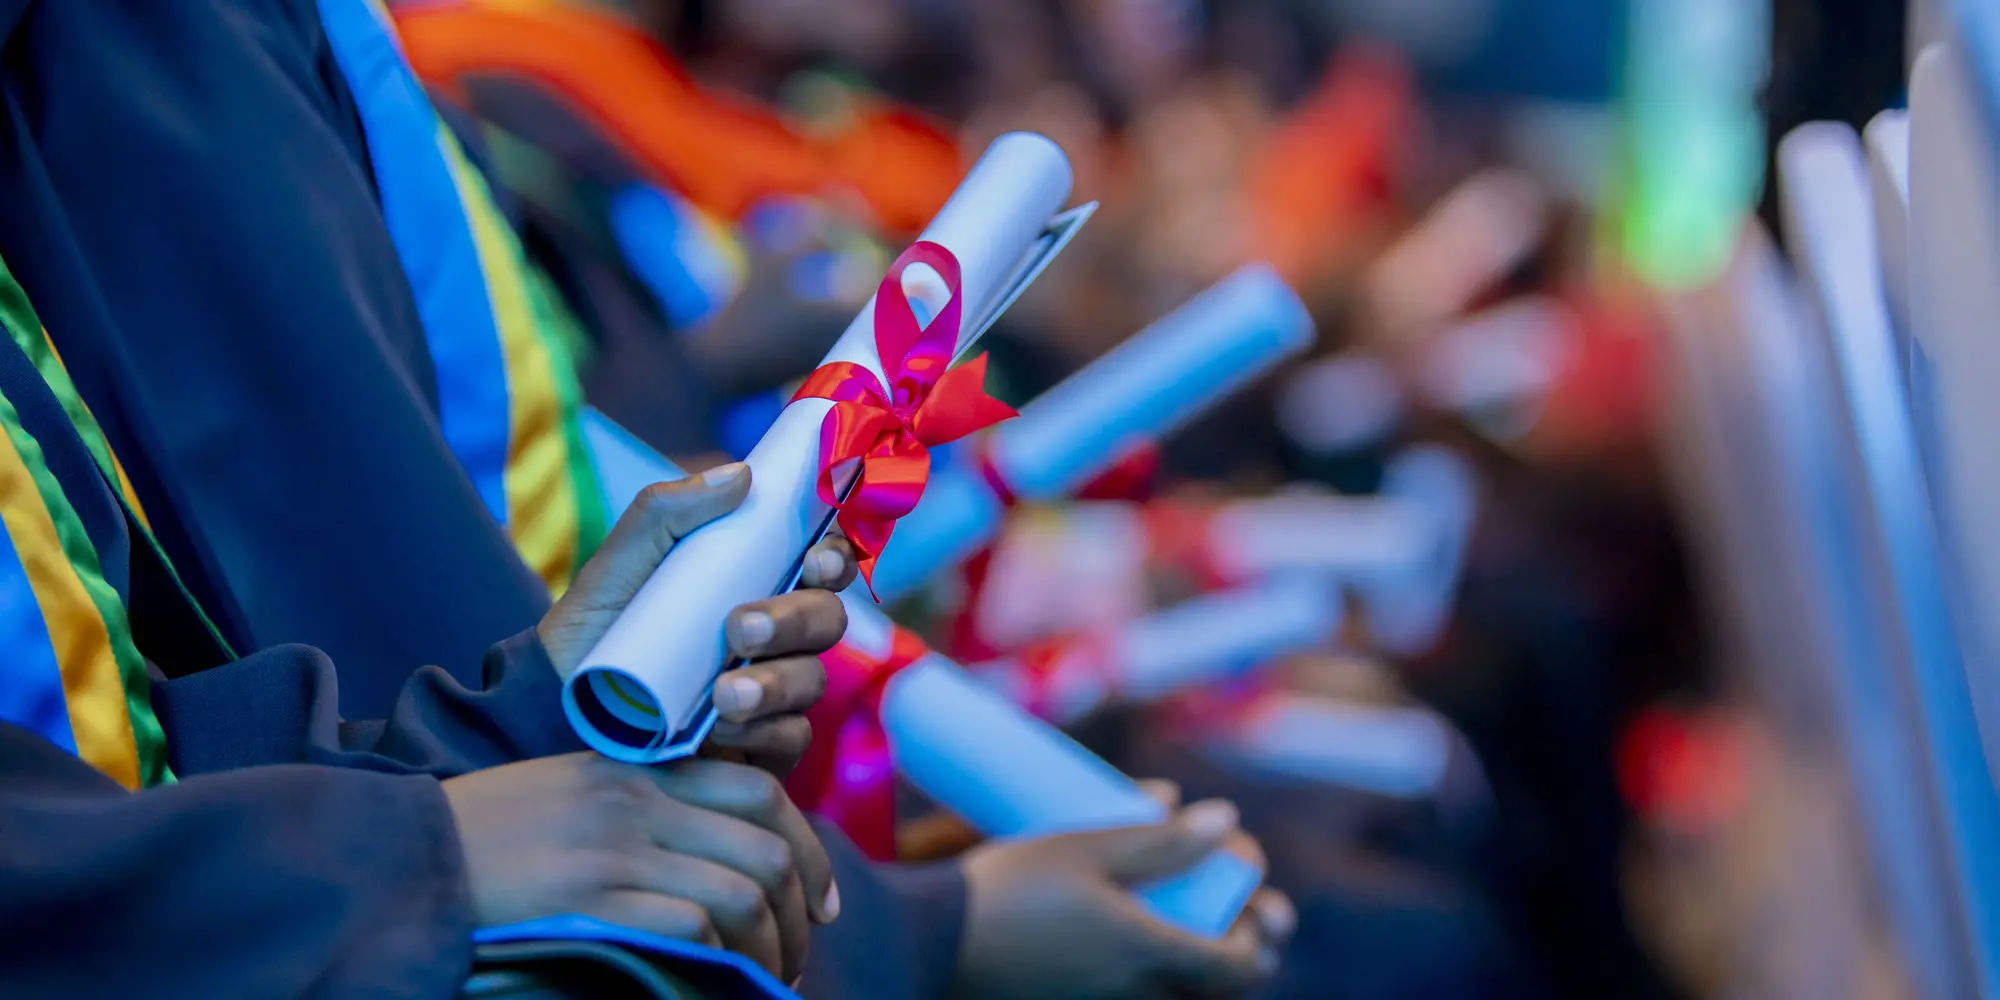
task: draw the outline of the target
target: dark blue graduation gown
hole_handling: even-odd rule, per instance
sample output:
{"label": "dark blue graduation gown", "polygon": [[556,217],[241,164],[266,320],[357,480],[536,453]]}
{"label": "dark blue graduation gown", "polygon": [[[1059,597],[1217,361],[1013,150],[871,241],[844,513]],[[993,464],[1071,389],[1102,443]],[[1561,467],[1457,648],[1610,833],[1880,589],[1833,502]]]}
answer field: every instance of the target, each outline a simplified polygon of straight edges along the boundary
{"label": "dark blue graduation gown", "polygon": [[0,70],[0,242],[145,502],[180,514],[161,539],[234,642],[244,648],[307,641],[343,664],[343,708],[357,716],[383,714],[413,665],[436,662],[471,683],[484,645],[536,622],[548,600],[453,459],[436,425],[430,358],[411,294],[381,217],[355,112],[309,0],[178,0],[172,3],[0,0],[8,56]]}
{"label": "dark blue graduation gown", "polygon": [[[456,831],[437,778],[574,747],[574,736],[542,708],[557,692],[555,673],[531,631],[500,644],[488,653],[486,690],[471,692],[435,668],[410,677],[390,718],[360,725],[339,723],[333,667],[322,652],[302,645],[273,648],[226,665],[199,669],[215,649],[163,648],[141,629],[142,650],[182,675],[157,679],[153,696],[180,783],[135,794],[27,729],[0,722],[0,996],[348,996],[451,997],[470,967],[472,922]],[[111,586],[129,603],[152,550],[131,544],[127,516],[56,399],[9,340],[0,344],[0,385],[83,523]],[[164,599],[152,610],[156,620],[172,613]]]}
{"label": "dark blue graduation gown", "polygon": [[[412,297],[380,214],[358,121],[310,0],[0,0],[0,28],[8,47],[0,78],[0,244],[156,520],[169,553],[239,648],[307,641],[340,662],[341,707],[354,716],[382,714],[421,662],[442,664],[462,682],[475,685],[485,644],[533,625],[548,598],[484,508],[438,432],[431,365]],[[806,991],[817,1000],[940,996],[953,965],[964,902],[956,869],[916,871],[870,866],[829,830],[848,916],[816,936]],[[563,727],[553,690],[521,702],[542,712],[541,732]],[[318,688],[305,721],[332,723],[327,688]],[[483,708],[460,698],[447,715],[474,727]],[[273,745],[299,746],[310,730],[273,726]],[[209,701],[224,715],[248,703],[241,693]]]}

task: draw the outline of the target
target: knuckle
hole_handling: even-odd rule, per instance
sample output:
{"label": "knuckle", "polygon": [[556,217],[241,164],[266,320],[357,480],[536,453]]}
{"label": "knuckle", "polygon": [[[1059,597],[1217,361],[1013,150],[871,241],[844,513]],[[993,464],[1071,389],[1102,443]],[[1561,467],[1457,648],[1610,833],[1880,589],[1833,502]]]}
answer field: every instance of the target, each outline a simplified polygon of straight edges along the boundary
{"label": "knuckle", "polygon": [[707,912],[697,907],[693,907],[695,912],[690,915],[689,937],[694,940],[708,942],[716,942],[720,940],[720,935],[713,921]]}
{"label": "knuckle", "polygon": [[770,816],[776,814],[787,800],[785,791],[779,780],[768,772],[758,769],[745,767],[742,781],[744,788],[744,806],[757,816]]}
{"label": "knuckle", "polygon": [[811,720],[803,715],[781,720],[774,736],[775,749],[782,751],[803,753],[810,747],[813,731]]}
{"label": "knuckle", "polygon": [[734,926],[750,926],[761,920],[766,908],[766,900],[763,888],[743,875],[732,872],[721,880],[715,895],[713,907],[716,916],[722,921]]}
{"label": "knuckle", "polygon": [[765,891],[774,891],[782,887],[795,872],[795,861],[792,849],[788,842],[774,834],[758,831],[758,835],[747,839],[744,848],[746,871]]}
{"label": "knuckle", "polygon": [[673,510],[679,506],[679,495],[686,487],[680,482],[667,481],[653,483],[641,491],[634,504],[650,516],[665,513]]}

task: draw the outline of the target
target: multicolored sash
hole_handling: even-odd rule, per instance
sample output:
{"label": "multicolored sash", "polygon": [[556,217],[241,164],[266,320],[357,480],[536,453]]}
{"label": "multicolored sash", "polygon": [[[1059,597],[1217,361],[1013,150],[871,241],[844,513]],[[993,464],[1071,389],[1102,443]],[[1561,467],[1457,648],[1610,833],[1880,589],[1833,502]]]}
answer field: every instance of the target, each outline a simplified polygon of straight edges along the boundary
{"label": "multicolored sash", "polygon": [[573,321],[543,277],[533,270],[482,179],[437,113],[406,61],[385,10],[374,0],[321,0],[321,19],[358,107],[391,236],[415,294],[435,368],[442,433],[494,517],[506,528],[525,561],[558,595],[605,533],[607,516],[590,473],[579,422],[581,391],[562,334]]}
{"label": "multicolored sash", "polygon": [[[80,516],[45,462],[42,444],[24,428],[12,399],[0,396],[0,517],[5,533],[0,559],[0,719],[24,727],[76,755],[131,790],[171,782],[164,733],[150,706],[150,683],[144,661],[135,645],[126,606],[104,575],[100,557]],[[0,324],[40,374],[69,417],[108,484],[115,484],[145,543],[158,552],[123,471],[49,343],[22,289],[0,262]]]}

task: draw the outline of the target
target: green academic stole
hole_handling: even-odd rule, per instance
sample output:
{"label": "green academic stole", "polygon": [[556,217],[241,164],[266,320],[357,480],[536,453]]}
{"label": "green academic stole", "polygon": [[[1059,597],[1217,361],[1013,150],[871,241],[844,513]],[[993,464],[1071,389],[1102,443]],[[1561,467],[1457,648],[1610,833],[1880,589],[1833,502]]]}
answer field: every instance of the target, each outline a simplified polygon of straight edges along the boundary
{"label": "green academic stole", "polygon": [[[100,558],[81,519],[43,459],[41,444],[23,428],[13,403],[0,394],[0,521],[4,521],[5,539],[0,548],[0,663],[6,677],[0,685],[0,719],[28,728],[132,789],[171,782],[164,733],[149,704],[150,680],[134,641],[126,608],[103,574]],[[141,520],[126,477],[47,340],[21,288],[0,263],[0,324],[34,363],[76,427],[107,481],[118,484],[136,533],[157,548]]]}
{"label": "green academic stole", "polygon": [[562,338],[566,317],[552,290],[527,262],[519,241],[499,211],[484,180],[436,113],[404,57],[386,13],[375,0],[321,0],[320,11],[333,51],[356,100],[389,231],[417,301],[436,375],[440,424],[447,443],[495,518],[506,528],[519,553],[557,594],[606,533],[608,518],[586,454],[580,420],[582,400],[573,358]]}

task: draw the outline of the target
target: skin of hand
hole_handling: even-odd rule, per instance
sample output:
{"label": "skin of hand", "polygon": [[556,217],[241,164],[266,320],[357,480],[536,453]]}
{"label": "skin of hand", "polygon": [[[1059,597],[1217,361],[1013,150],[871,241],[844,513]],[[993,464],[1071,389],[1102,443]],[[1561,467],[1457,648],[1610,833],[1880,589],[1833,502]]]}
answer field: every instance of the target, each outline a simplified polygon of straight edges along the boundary
{"label": "skin of hand", "polygon": [[1236,807],[1218,799],[1179,810],[1164,824],[987,844],[969,853],[962,863],[968,881],[969,903],[954,994],[955,1000],[1110,1000],[1129,997],[1219,998],[1243,996],[1274,973],[1282,946],[1295,928],[1296,914],[1288,899],[1271,889],[1259,890],[1241,918],[1220,941],[1203,938],[1160,921],[1130,892],[1133,887],[1181,873],[1217,849],[1230,849],[1262,864],[1261,849],[1237,828]]}
{"label": "skin of hand", "polygon": [[[845,540],[831,536],[807,554],[801,590],[736,607],[724,624],[731,652],[752,662],[718,677],[713,696],[721,718],[705,749],[762,767],[781,777],[790,771],[810,743],[811,729],[803,713],[825,692],[825,671],[817,655],[833,647],[845,632],[846,614],[835,593],[851,584],[858,564]],[[595,555],[580,569],[573,583],[538,626],[537,632],[559,674],[569,676],[682,536],[736,508],[749,492],[749,467],[733,462],[678,481],[655,484],[642,493],[618,520]]]}
{"label": "skin of hand", "polygon": [[790,982],[804,969],[812,921],[827,922],[838,916],[839,899],[828,857],[806,820],[770,772],[740,763],[694,758],[659,767],[625,765],[588,752],[514,763],[442,782],[460,837],[475,922],[488,926],[571,913],[736,951]]}

